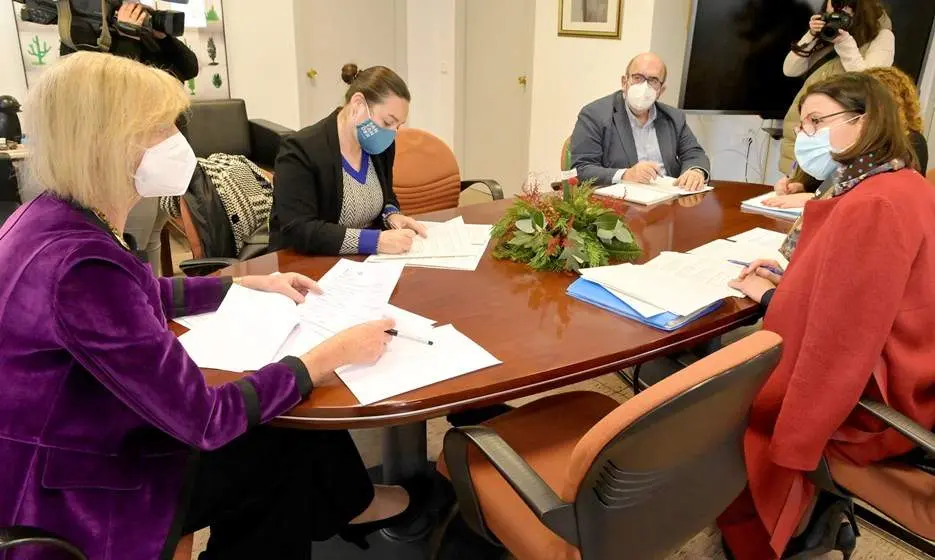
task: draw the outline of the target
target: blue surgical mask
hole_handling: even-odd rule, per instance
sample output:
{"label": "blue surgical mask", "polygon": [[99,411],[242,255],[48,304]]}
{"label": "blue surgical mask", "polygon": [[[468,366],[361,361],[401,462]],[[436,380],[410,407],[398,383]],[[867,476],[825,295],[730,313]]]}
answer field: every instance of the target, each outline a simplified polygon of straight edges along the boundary
{"label": "blue surgical mask", "polygon": [[360,124],[356,125],[358,141],[363,151],[369,154],[374,155],[384,152],[395,141],[396,131],[391,129],[381,127],[375,123],[370,113],[369,105],[364,104],[367,108],[368,118]]}
{"label": "blue surgical mask", "polygon": [[830,140],[830,129],[825,128],[816,132],[815,136],[809,136],[804,132],[800,131],[796,138],[794,151],[796,160],[800,168],[809,175],[822,181],[828,178],[838,169],[839,165],[833,158]]}
{"label": "blue surgical mask", "polygon": [[833,154],[844,150],[834,150],[831,144],[830,137],[831,129],[851,122],[857,119],[862,115],[858,115],[850,119],[819,130],[812,136],[808,136],[804,131],[800,131],[797,135],[794,148],[796,161],[801,169],[811,176],[822,181],[828,178],[842,165],[833,159]]}

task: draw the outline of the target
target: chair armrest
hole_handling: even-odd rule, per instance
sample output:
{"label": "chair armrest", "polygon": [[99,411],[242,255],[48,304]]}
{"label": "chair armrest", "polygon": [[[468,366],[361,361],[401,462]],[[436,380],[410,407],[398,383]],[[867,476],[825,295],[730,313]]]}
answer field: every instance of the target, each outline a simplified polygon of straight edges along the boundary
{"label": "chair armrest", "polygon": [[0,551],[23,545],[47,545],[56,547],[67,552],[77,559],[82,560],[87,560],[87,557],[76,547],[59,536],[47,531],[31,527],[19,526],[4,528],[0,527]]}
{"label": "chair armrest", "polygon": [[935,434],[914,422],[913,420],[884,404],[870,399],[860,399],[859,406],[897,431],[921,447],[929,454],[935,454]]}
{"label": "chair armrest", "polygon": [[574,546],[578,546],[579,540],[573,505],[563,502],[541,477],[493,430],[480,426],[450,429],[444,439],[444,455],[463,518],[474,531],[494,541],[486,531],[469,469],[468,454],[469,445],[472,444],[478,448],[543,523],[552,531]]}
{"label": "chair armrest", "polygon": [[488,188],[493,200],[502,200],[504,197],[502,189],[500,185],[497,181],[490,179],[478,179],[474,180],[461,180],[461,191],[465,190],[471,186],[479,183],[483,184]]}
{"label": "chair armrest", "polygon": [[249,133],[251,148],[251,159],[260,166],[273,167],[283,138],[295,132],[294,130],[270,121],[262,119],[250,119],[249,124]]}
{"label": "chair armrest", "polygon": [[180,270],[187,276],[205,276],[222,269],[241,262],[237,259],[216,257],[210,258],[191,259],[181,262],[179,265]]}

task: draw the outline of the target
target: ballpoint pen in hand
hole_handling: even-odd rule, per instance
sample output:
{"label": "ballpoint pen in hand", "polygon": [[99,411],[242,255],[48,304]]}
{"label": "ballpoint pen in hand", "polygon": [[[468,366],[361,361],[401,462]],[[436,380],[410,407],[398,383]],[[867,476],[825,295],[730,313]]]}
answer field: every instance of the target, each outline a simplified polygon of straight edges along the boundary
{"label": "ballpoint pen in hand", "polygon": [[430,340],[422,338],[401,333],[396,329],[389,329],[384,332],[392,336],[414,341],[417,342],[428,345],[432,345],[435,343]]}
{"label": "ballpoint pen in hand", "polygon": [[[769,271],[778,276],[782,276],[784,273],[784,271],[778,268],[770,266],[762,265],[758,268],[763,268]],[[729,259],[728,258],[728,262],[737,265],[745,267],[749,267],[752,263]]]}

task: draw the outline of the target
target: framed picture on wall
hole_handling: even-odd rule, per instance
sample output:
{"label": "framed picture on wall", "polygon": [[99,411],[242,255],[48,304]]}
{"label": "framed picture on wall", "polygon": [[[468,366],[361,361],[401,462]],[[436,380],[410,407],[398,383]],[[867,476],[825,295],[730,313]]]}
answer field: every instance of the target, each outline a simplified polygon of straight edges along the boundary
{"label": "framed picture on wall", "polygon": [[623,0],[559,0],[559,17],[558,36],[569,36],[593,37],[619,39],[622,4]]}

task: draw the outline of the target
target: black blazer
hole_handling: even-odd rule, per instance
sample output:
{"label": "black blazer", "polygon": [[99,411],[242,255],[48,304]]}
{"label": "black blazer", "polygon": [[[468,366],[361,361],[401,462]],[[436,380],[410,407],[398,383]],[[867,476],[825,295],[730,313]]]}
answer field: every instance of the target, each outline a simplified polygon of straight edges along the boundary
{"label": "black blazer", "polygon": [[[337,127],[338,109],[324,119],[293,134],[284,141],[275,164],[273,199],[270,220],[270,250],[290,248],[305,254],[338,255],[347,229],[338,223],[343,202],[343,185],[342,162]],[[399,203],[392,189],[392,172],[395,155],[395,142],[384,153],[369,156],[383,191],[384,206],[391,205],[398,208]],[[382,229],[382,219],[377,219],[373,225],[373,229]]]}

